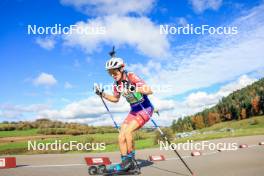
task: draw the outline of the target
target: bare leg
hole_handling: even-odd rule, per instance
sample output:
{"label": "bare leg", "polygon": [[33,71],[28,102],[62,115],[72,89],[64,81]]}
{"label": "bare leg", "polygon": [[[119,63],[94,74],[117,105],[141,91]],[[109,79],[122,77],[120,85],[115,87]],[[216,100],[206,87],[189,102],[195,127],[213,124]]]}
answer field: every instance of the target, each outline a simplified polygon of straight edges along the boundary
{"label": "bare leg", "polygon": [[136,120],[132,120],[126,127],[125,130],[124,135],[125,133],[125,138],[127,147],[127,151],[130,152],[134,149],[134,145],[132,144],[134,144],[133,139],[133,133],[139,126],[138,122]]}
{"label": "bare leg", "polygon": [[126,124],[122,124],[119,135],[118,139],[119,141],[119,146],[121,155],[127,155],[127,144],[125,134],[125,129],[126,129],[128,125]]}
{"label": "bare leg", "polygon": [[133,138],[132,143],[132,150],[136,151],[135,150],[135,142]]}

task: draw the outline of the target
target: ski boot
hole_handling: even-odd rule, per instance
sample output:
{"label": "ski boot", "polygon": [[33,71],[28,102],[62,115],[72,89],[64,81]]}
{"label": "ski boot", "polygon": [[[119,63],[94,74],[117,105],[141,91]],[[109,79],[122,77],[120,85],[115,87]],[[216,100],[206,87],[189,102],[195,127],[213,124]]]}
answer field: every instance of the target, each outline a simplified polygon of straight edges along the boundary
{"label": "ski boot", "polygon": [[129,154],[128,152],[128,157],[130,157],[131,158],[133,163],[130,171],[133,173],[135,174],[133,175],[139,175],[141,173],[140,168],[135,158],[135,150],[131,151]]}
{"label": "ski boot", "polygon": [[127,154],[127,156],[135,160],[135,150],[131,151],[131,152]]}
{"label": "ski boot", "polygon": [[129,155],[125,156],[121,156],[121,158],[122,162],[119,164],[113,165],[108,168],[106,173],[104,174],[105,176],[116,175],[136,175],[140,174],[140,170],[137,164],[135,159],[131,156],[133,155]]}

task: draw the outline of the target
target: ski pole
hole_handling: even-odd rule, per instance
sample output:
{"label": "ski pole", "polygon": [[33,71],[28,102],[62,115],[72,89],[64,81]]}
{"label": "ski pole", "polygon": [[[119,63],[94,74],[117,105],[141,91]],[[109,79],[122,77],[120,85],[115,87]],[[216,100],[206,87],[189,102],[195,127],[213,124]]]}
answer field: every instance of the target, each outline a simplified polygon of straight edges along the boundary
{"label": "ski pole", "polygon": [[[171,142],[166,136],[160,128],[152,118],[150,118],[155,127],[160,133],[163,139],[168,142],[169,145],[171,145]],[[196,175],[194,173],[183,159],[176,149],[177,148],[173,148],[173,150],[180,159],[185,166],[191,174],[192,176]],[[141,107],[145,109],[143,106],[141,106]],[[145,112],[146,113],[147,113],[146,109]],[[149,113],[148,115],[150,116]],[[159,114],[158,115],[159,117]]]}
{"label": "ski pole", "polygon": [[[169,145],[171,145],[171,142],[166,136],[161,129],[157,124],[146,110],[140,102],[139,104],[144,111],[149,117],[151,121],[154,125],[154,127],[158,130],[161,135],[161,136],[164,140],[168,142]],[[185,166],[191,174],[193,176],[194,176],[194,173],[183,159],[180,155],[176,149],[175,147],[173,150],[180,159]]]}
{"label": "ski pole", "polygon": [[107,111],[111,118],[114,124],[116,129],[119,130],[119,128],[116,122],[113,117],[113,116],[105,102],[103,98],[102,97],[101,95],[100,97],[104,105],[107,110]]}
{"label": "ski pole", "polygon": [[[102,96],[102,94],[99,95],[106,109],[112,120],[114,124],[116,129],[119,131],[119,128],[115,120],[114,119],[114,118],[108,107],[105,102]],[[96,86],[96,90],[98,87],[99,86]]]}

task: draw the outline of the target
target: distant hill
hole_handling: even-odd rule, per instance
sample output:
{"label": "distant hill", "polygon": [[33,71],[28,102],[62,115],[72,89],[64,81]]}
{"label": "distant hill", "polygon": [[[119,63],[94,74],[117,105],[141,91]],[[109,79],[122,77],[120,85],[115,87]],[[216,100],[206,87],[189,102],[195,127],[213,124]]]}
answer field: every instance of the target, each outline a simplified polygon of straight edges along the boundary
{"label": "distant hill", "polygon": [[263,78],[240,90],[235,91],[226,97],[223,97],[219,102],[219,103],[212,107],[204,110],[191,116],[187,116],[173,121],[171,128],[175,131],[187,131],[195,129],[200,129],[206,127],[211,126],[216,123],[224,121],[233,120],[239,120],[249,118],[253,116],[264,115],[264,78]]}
{"label": "distant hill", "polygon": [[79,135],[86,134],[105,133],[116,133],[117,131],[114,127],[110,126],[102,126],[98,127],[90,126],[86,124],[74,123],[70,123],[58,121],[54,121],[49,119],[38,119],[34,121],[27,121],[11,122],[5,121],[1,123],[0,124],[0,131],[23,131],[27,130],[36,129],[38,134],[51,135]]}

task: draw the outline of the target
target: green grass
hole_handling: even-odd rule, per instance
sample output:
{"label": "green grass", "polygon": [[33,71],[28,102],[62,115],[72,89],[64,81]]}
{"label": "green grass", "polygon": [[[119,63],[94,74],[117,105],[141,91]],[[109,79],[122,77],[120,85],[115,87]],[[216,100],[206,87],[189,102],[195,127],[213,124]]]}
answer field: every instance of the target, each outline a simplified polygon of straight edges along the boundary
{"label": "green grass", "polygon": [[[219,123],[214,125],[210,127],[199,130],[202,134],[197,134],[187,138],[179,139],[172,142],[180,143],[185,142],[189,140],[197,141],[214,139],[230,137],[246,136],[255,135],[264,135],[264,116],[259,116],[239,121],[232,121]],[[103,152],[118,151],[119,148],[117,142],[118,133],[106,133],[104,134],[94,134],[75,136],[59,136],[59,140],[63,143],[71,141],[76,141],[85,143],[88,142],[106,142],[106,150],[102,151],[91,151],[94,152]],[[27,143],[25,140],[20,142],[4,143],[0,143],[0,154],[25,154],[48,153],[55,153],[51,151],[41,152],[27,152]],[[153,138],[154,140],[154,132],[150,133],[144,133],[146,139],[138,140],[136,142],[136,148],[139,149],[158,147],[158,145],[154,145]],[[34,130],[16,131],[0,131],[0,137],[23,136],[31,136],[37,134],[37,130],[35,128]],[[223,128],[233,128],[235,132],[220,132],[218,131]],[[53,142],[57,139],[54,138],[42,140],[37,140],[37,142],[41,142],[45,143],[49,142]],[[79,153],[86,152],[88,151],[70,151],[67,153]],[[213,132],[209,134],[203,134],[203,132],[207,132],[209,131]]]}
{"label": "green grass", "polygon": [[[61,143],[66,143],[72,141],[76,141],[84,143],[94,142],[93,143],[99,142],[98,143],[102,142],[106,143],[106,150],[102,151],[101,152],[104,152],[115,151],[119,148],[117,144],[118,140],[117,141],[118,135],[117,133],[106,133],[104,134],[94,134],[75,136],[63,136],[60,138],[56,140],[61,140]],[[0,144],[0,154],[16,154],[21,152],[24,153],[26,152],[26,154],[37,153],[35,152],[27,152],[27,140],[26,142],[22,142],[4,143]],[[141,149],[153,146],[153,133],[145,133],[147,139],[140,140],[136,141],[137,149]],[[54,142],[56,139],[47,139],[43,140],[35,140],[38,142],[47,143]],[[88,151],[69,151],[69,153],[75,153],[86,152]],[[38,153],[46,153],[41,151]],[[99,152],[101,151],[92,151],[95,152]]]}
{"label": "green grass", "polygon": [[22,130],[6,131],[0,131],[0,138],[5,137],[18,137],[27,136],[40,135],[38,134],[37,133],[38,129],[31,129],[27,130]]}
{"label": "green grass", "polygon": [[177,139],[173,142],[179,143],[183,143],[189,140],[198,141],[208,140],[224,138],[233,137],[247,136],[258,135],[262,135],[264,134],[264,130],[263,128],[261,129],[254,129],[253,131],[250,129],[239,129],[233,132],[221,132],[209,134],[198,134],[191,137],[184,138],[178,139]]}
{"label": "green grass", "polygon": [[[199,130],[200,131],[202,132],[207,131],[219,130],[223,128],[243,129],[248,129],[248,128],[252,129],[257,128],[264,128],[264,116],[256,116],[258,117],[253,117],[251,118],[238,121],[230,121],[219,123],[216,124],[210,127]],[[259,124],[251,125],[253,121],[257,121],[258,123]]]}
{"label": "green grass", "polygon": [[114,141],[118,140],[117,139],[118,133],[106,133],[104,134],[90,134],[86,135],[72,136],[68,136],[63,138],[62,140],[67,141],[73,140],[82,141],[87,139],[88,138],[93,138],[95,142],[96,141],[105,141],[106,143]]}
{"label": "green grass", "polygon": [[[263,135],[264,133],[264,116],[257,116],[259,117],[255,117],[238,121],[231,121],[219,123],[207,128],[202,129],[198,130],[202,133],[201,134],[197,134],[187,138],[184,138],[175,140],[175,142],[181,143],[190,140],[196,141],[207,140],[217,139],[221,138],[232,137],[246,136],[257,135]],[[235,132],[219,132],[220,128],[221,130],[223,128],[233,128]],[[210,134],[203,134],[203,132],[209,132],[207,131],[212,131],[212,133]]]}

